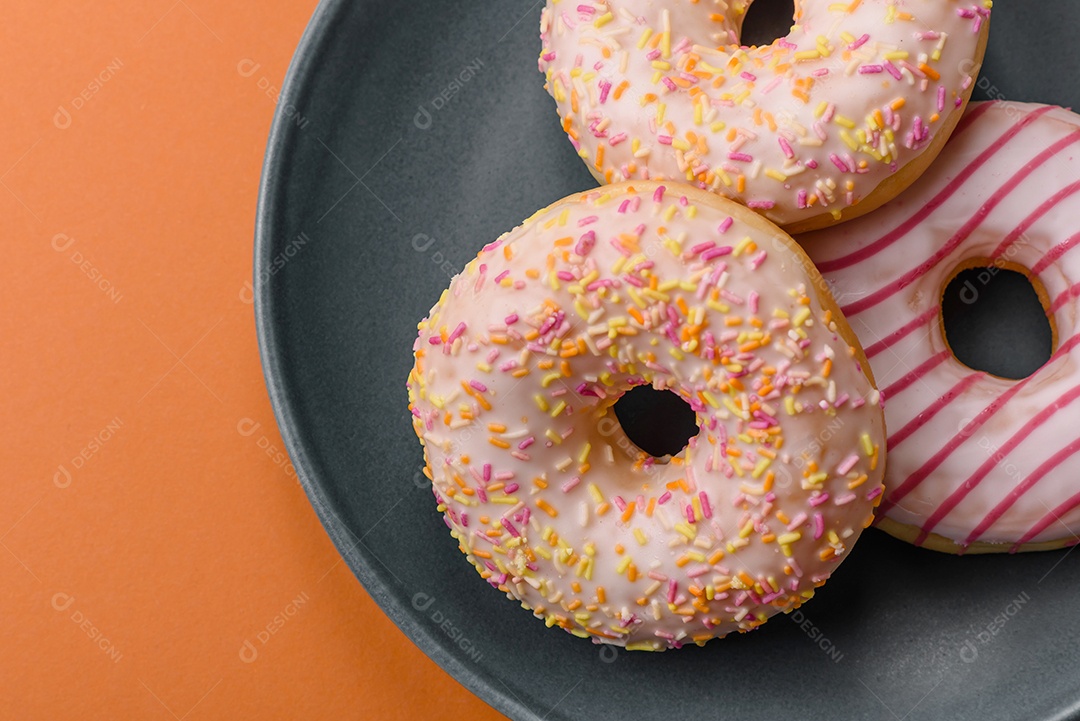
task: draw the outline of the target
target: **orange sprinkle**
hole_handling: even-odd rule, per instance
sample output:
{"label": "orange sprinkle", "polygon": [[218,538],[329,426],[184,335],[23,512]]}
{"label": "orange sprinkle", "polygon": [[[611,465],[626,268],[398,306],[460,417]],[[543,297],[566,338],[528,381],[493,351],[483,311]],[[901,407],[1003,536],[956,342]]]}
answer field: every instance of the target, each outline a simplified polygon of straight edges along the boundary
{"label": "orange sprinkle", "polygon": [[536,504],[539,508],[552,517],[558,517],[558,511],[554,508],[547,502],[543,499],[537,499]]}

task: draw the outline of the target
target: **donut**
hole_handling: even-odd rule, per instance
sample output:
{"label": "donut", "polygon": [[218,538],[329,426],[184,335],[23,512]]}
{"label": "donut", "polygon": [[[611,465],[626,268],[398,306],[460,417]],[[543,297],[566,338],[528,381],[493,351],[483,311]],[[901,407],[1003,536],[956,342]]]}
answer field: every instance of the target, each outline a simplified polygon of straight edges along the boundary
{"label": "donut", "polygon": [[[878,525],[895,536],[935,550],[958,553],[1039,550],[1078,543],[1070,528],[1080,528],[1080,309],[1080,222],[1074,209],[1080,198],[1080,116],[1057,107],[1013,103],[973,103],[938,160],[917,184],[867,218],[798,237],[838,295],[842,308],[861,338],[882,386],[889,429],[886,495],[878,515]],[[943,290],[959,271],[971,267],[1018,270],[1028,277],[1045,307],[1053,332],[1053,354],[1048,362],[1028,378],[1012,380],[969,369],[951,354],[940,318]],[[970,298],[980,288],[963,288]]]}
{"label": "donut", "polygon": [[961,117],[982,61],[989,29],[990,0],[845,0],[799,0],[791,33],[767,46],[742,47],[738,35],[751,0],[599,0],[580,2],[548,0],[541,22],[542,51],[538,63],[570,141],[600,183],[644,178],[680,180],[740,201],[792,233],[810,231],[867,213],[899,193],[928,167]]}
{"label": "donut", "polygon": [[[751,629],[809,599],[846,555],[872,518],[883,491],[884,417],[864,354],[812,265],[787,234],[741,205],[697,189],[643,182],[602,187],[556,202],[489,245],[456,276],[419,328],[408,386],[413,427],[424,447],[425,470],[452,536],[483,578],[551,626],[630,650],[663,650]],[[627,390],[644,385],[678,394],[696,413],[697,433],[676,456],[648,456],[627,437],[612,407]]]}

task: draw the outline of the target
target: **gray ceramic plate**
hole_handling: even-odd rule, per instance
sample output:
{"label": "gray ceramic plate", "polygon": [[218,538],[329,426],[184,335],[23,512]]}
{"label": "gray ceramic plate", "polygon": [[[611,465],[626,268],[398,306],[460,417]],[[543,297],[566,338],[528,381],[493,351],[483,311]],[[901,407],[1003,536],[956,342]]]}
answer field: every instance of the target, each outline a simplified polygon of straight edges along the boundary
{"label": "gray ceramic plate", "polygon": [[[514,719],[625,719],[632,718],[1039,719],[1080,718],[1080,555],[1065,551],[1013,557],[951,557],[909,547],[876,531],[868,533],[838,573],[801,614],[776,619],[755,633],[667,654],[618,653],[550,629],[482,582],[457,551],[420,476],[421,454],[409,423],[404,385],[416,325],[450,279],[481,246],[549,202],[594,184],[562,134],[537,70],[539,1],[498,2],[328,0],[319,7],[294,58],[271,134],[262,183],[255,254],[257,323],[267,382],[283,436],[312,503],[349,566],[390,617],[433,659],[485,700]],[[1080,5],[1073,0],[999,0],[982,94],[1070,105],[1080,99],[1074,29],[1080,26]]]}

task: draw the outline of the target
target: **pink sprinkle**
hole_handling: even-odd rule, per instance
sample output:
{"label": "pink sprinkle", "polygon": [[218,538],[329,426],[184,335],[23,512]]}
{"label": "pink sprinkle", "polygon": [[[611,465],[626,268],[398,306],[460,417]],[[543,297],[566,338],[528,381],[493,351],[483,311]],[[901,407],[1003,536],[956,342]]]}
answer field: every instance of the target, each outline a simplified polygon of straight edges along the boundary
{"label": "pink sprinkle", "polygon": [[578,221],[578,227],[582,227],[596,222],[599,219],[598,216],[592,215],[594,216],[588,216],[583,218]]}
{"label": "pink sprinkle", "polygon": [[706,493],[703,491],[698,493],[703,514],[706,519],[712,518],[712,509],[707,497]]}
{"label": "pink sprinkle", "polygon": [[574,275],[569,271],[564,270],[560,270],[556,272],[557,278],[561,280],[569,282],[575,280]]}
{"label": "pink sprinkle", "polygon": [[752,162],[754,157],[746,153],[736,152],[732,152],[734,153],[729,153],[728,158],[735,161],[740,162]]}
{"label": "pink sprinkle", "polygon": [[470,380],[469,385],[476,390],[483,393],[487,391],[487,386],[480,382],[475,380]]}
{"label": "pink sprinkle", "polygon": [[667,594],[667,599],[670,604],[675,602],[677,587],[677,583],[675,579],[669,579],[668,589]]}
{"label": "pink sprinkle", "polygon": [[696,578],[710,572],[712,568],[708,565],[701,565],[687,572],[687,576],[691,578]]}
{"label": "pink sprinkle", "polygon": [[815,507],[824,503],[829,499],[829,493],[820,493],[822,494],[812,495],[809,500],[810,505]]}
{"label": "pink sprinkle", "polygon": [[787,140],[784,137],[780,136],[778,138],[778,142],[783,152],[787,158],[791,159],[795,157],[795,154],[791,146]]}
{"label": "pink sprinkle", "polygon": [[728,255],[733,252],[733,248],[730,246],[722,246],[709,249],[701,254],[701,259],[707,262],[719,257]]}
{"label": "pink sprinkle", "polygon": [[805,189],[800,189],[797,194],[797,204],[798,208],[803,209],[807,207],[808,194]]}
{"label": "pink sprinkle", "polygon": [[849,50],[853,50],[857,49],[867,42],[870,38],[869,34],[864,34],[854,42],[849,45],[848,48]]}
{"label": "pink sprinkle", "polygon": [[430,336],[428,339],[429,344],[434,345],[439,345],[443,342],[440,336]]}
{"label": "pink sprinkle", "polygon": [[504,493],[508,495],[516,492],[519,488],[519,484],[515,483],[508,483],[504,489]]}
{"label": "pink sprinkle", "polygon": [[805,162],[805,164],[807,168],[812,169],[816,169],[818,166],[817,160],[811,159]]}
{"label": "pink sprinkle", "polygon": [[556,57],[556,53],[553,51],[549,51],[542,55],[543,60],[549,62],[553,61]]}
{"label": "pink sprinkle", "polygon": [[819,540],[822,536],[825,529],[825,525],[823,515],[819,512],[814,512],[814,540]]}
{"label": "pink sprinkle", "polygon": [[658,505],[663,505],[671,499],[672,495],[669,491],[665,491],[658,499]]}
{"label": "pink sprinkle", "polygon": [[521,441],[518,445],[518,449],[523,450],[527,449],[531,445],[535,442],[535,437],[531,436]]}
{"label": "pink sprinkle", "polygon": [[510,519],[504,516],[501,520],[502,525],[512,536],[516,537],[520,537],[521,534],[517,530],[510,521]]}
{"label": "pink sprinkle", "polygon": [[613,147],[626,140],[628,136],[625,132],[621,132],[611,137],[609,141],[609,145]]}
{"label": "pink sprinkle", "polygon": [[582,482],[580,477],[575,476],[564,483],[561,487],[562,492],[567,493],[578,485]]}
{"label": "pink sprinkle", "polygon": [[624,499],[620,496],[615,496],[613,500],[620,512],[625,511],[627,505]]}
{"label": "pink sprinkle", "polygon": [[772,209],[775,205],[774,201],[766,200],[755,200],[747,202],[747,207],[753,209],[760,209],[767,210]]}
{"label": "pink sprinkle", "polygon": [[807,519],[807,514],[804,512],[800,512],[796,517],[792,519],[790,523],[786,527],[788,531],[793,531],[801,526]]}
{"label": "pink sprinkle", "polygon": [[866,494],[866,500],[872,500],[881,494],[883,489],[880,485]]}
{"label": "pink sprinkle", "polygon": [[734,222],[733,217],[728,216],[719,226],[718,229],[718,234],[723,234],[727,232],[727,230],[731,228]]}
{"label": "pink sprinkle", "polygon": [[939,86],[938,91],[938,111],[944,111],[945,107],[946,97],[946,88],[943,86]]}
{"label": "pink sprinkle", "polygon": [[585,257],[593,248],[596,241],[596,232],[590,230],[581,236],[575,248],[575,253],[580,256]]}
{"label": "pink sprinkle", "polygon": [[702,252],[711,248],[715,247],[715,241],[708,241],[694,246],[690,250],[690,255],[695,256]]}
{"label": "pink sprinkle", "polygon": [[751,82],[758,80],[756,76],[746,71],[740,72],[740,77]]}
{"label": "pink sprinkle", "polygon": [[829,68],[820,68],[811,72],[811,75],[815,77],[821,77],[825,76],[829,74]]}
{"label": "pink sprinkle", "polygon": [[855,465],[858,461],[858,454],[852,453],[838,465],[836,471],[838,475],[843,475],[849,472]]}
{"label": "pink sprinkle", "polygon": [[460,337],[465,332],[467,327],[464,322],[460,322],[453,332],[452,332],[448,338],[448,343],[452,343]]}
{"label": "pink sprinkle", "polygon": [[840,156],[835,153],[830,153],[830,161],[839,169],[843,172],[850,172],[851,170],[843,160]]}
{"label": "pink sprinkle", "polygon": [[630,204],[630,199],[625,199],[627,200],[623,200],[619,207],[617,212],[621,214],[625,214]]}
{"label": "pink sprinkle", "polygon": [[504,322],[507,326],[512,325],[518,321],[519,317],[517,313],[513,313],[505,317]]}
{"label": "pink sprinkle", "polygon": [[494,283],[498,283],[509,275],[510,272],[508,268],[494,278]]}
{"label": "pink sprinkle", "polygon": [[879,64],[868,64],[860,66],[858,70],[859,74],[876,74],[880,73],[884,71],[884,67]]}
{"label": "pink sprinkle", "polygon": [[749,308],[752,313],[757,314],[758,312],[759,298],[759,294],[755,291],[751,291],[748,297],[748,302]]}
{"label": "pink sprinkle", "polygon": [[491,480],[492,467],[490,463],[485,463],[483,466],[483,473],[482,477],[485,482],[487,482]]}
{"label": "pink sprinkle", "polygon": [[587,15],[591,15],[595,13],[595,9],[591,6],[583,4],[577,6],[578,12]]}
{"label": "pink sprinkle", "polygon": [[673,92],[677,91],[678,87],[670,78],[665,76],[661,80],[668,89]]}
{"label": "pink sprinkle", "polygon": [[[662,201],[664,194],[666,190],[666,186],[661,185],[657,187],[654,193],[653,198],[654,202],[658,203]],[[670,137],[669,139],[669,145],[670,143]]]}
{"label": "pink sprinkle", "polygon": [[696,519],[692,504],[687,504],[684,510],[687,521],[692,524],[696,523]]}
{"label": "pink sprinkle", "polygon": [[609,93],[612,86],[610,82],[606,80],[604,80],[599,83],[600,91],[599,100],[600,104],[604,104],[606,102]]}
{"label": "pink sprinkle", "polygon": [[887,60],[884,64],[884,67],[887,72],[897,80],[902,80],[902,73],[892,62]]}
{"label": "pink sprinkle", "polygon": [[845,505],[855,500],[857,494],[850,493],[843,496],[837,497],[834,502],[835,506],[840,506]]}

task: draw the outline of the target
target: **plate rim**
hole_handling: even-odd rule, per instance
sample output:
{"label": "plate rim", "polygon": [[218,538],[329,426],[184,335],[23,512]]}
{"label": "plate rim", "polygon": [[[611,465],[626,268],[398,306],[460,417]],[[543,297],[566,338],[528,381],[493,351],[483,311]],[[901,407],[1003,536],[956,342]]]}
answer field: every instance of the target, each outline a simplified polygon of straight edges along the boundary
{"label": "plate rim", "polygon": [[[403,604],[387,590],[388,583],[373,569],[380,561],[362,545],[350,541],[351,532],[333,510],[331,501],[317,480],[318,475],[304,446],[289,395],[281,354],[276,352],[276,331],[273,319],[276,300],[270,283],[260,281],[273,256],[274,243],[281,233],[284,191],[283,168],[295,151],[299,128],[286,109],[301,108],[311,85],[311,79],[339,21],[356,0],[320,0],[303,32],[288,66],[270,128],[260,176],[255,222],[252,279],[256,333],[262,373],[277,426],[300,483],[321,524],[344,562],[378,606],[415,646],[466,689],[499,712],[513,719],[541,719],[539,715],[514,696],[501,690],[442,648],[433,632],[413,619]],[[353,554],[363,563],[354,564],[349,558]]]}

